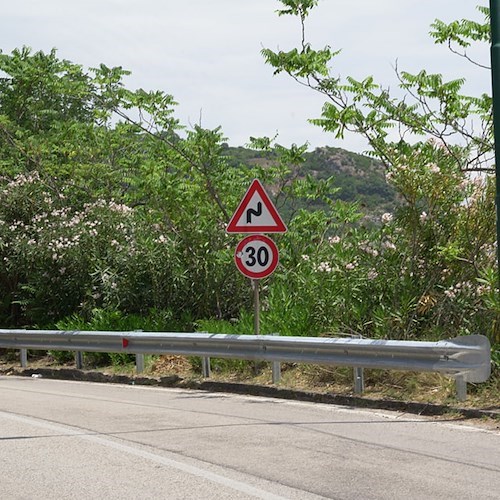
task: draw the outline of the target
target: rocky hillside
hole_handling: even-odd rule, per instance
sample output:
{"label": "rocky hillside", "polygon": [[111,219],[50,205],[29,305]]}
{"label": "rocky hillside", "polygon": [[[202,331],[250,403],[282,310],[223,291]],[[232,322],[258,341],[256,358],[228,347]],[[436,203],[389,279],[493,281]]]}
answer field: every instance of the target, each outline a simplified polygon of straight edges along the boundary
{"label": "rocky hillside", "polygon": [[[362,211],[368,214],[393,211],[396,204],[396,195],[392,187],[388,185],[385,179],[385,171],[381,163],[369,157],[351,152],[339,148],[323,147],[316,149],[312,152],[304,153],[305,161],[300,167],[298,172],[299,176],[309,173],[318,178],[323,179],[333,176],[335,180],[335,185],[341,189],[334,197],[346,201],[357,201],[360,205]],[[242,163],[249,166],[256,165],[264,166],[273,164],[276,159],[272,152],[257,151],[241,147],[235,148],[227,146],[226,153],[233,163]]]}

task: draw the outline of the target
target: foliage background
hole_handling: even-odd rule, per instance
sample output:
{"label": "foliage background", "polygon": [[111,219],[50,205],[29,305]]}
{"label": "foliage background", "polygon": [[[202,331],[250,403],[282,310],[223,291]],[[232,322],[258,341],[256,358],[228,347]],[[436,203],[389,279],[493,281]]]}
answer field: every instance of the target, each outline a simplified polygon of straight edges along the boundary
{"label": "foliage background", "polygon": [[[56,51],[45,53],[24,48],[0,56],[0,322],[2,326],[43,327],[72,324],[107,327],[125,324],[174,325],[176,329],[223,329],[251,334],[251,291],[248,281],[236,272],[231,255],[238,239],[225,233],[225,226],[251,179],[259,177],[286,218],[289,232],[275,238],[280,249],[280,266],[271,278],[263,282],[262,334],[278,331],[283,335],[345,334],[370,338],[439,339],[474,333],[487,334],[493,345],[493,360],[498,369],[499,313],[496,261],[494,186],[490,169],[492,152],[491,97],[462,95],[463,79],[449,81],[423,71],[415,75],[397,70],[404,98],[397,98],[370,77],[360,81],[333,77],[335,52],[328,47],[316,51],[305,39],[306,18],[315,1],[283,0],[280,15],[298,16],[303,28],[300,47],[278,53],[265,48],[262,55],[277,73],[284,73],[326,96],[321,116],[313,122],[339,137],[348,129],[364,135],[371,145],[371,159],[329,148],[308,154],[307,144],[286,149],[270,138],[252,138],[248,148],[229,149],[221,129],[186,128],[175,119],[175,98],[161,91],[130,90],[124,85],[128,72],[119,67],[84,70],[81,66],[58,58]],[[479,9],[484,21],[466,21],[449,25],[436,21],[431,34],[438,43],[456,44],[460,49],[489,40],[487,9]],[[341,158],[333,177],[325,166],[331,158]]]}

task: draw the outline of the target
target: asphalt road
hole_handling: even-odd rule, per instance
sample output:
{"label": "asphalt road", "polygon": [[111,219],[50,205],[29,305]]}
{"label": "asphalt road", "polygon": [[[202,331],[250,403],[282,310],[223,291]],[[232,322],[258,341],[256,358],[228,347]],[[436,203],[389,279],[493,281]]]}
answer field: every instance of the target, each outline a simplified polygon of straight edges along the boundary
{"label": "asphalt road", "polygon": [[110,385],[28,378],[0,377],[0,499],[203,499],[284,498],[305,500],[324,497],[338,499],[500,499],[500,432],[402,414],[272,399],[173,389]]}

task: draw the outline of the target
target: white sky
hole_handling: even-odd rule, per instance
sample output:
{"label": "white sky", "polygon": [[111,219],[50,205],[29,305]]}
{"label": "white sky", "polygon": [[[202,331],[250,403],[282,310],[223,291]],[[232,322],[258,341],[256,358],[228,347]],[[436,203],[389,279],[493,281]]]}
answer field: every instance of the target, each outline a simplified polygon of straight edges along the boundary
{"label": "white sky", "polygon": [[[161,90],[173,95],[178,104],[176,115],[182,124],[199,123],[208,129],[221,125],[230,145],[246,145],[250,136],[273,136],[278,133],[278,142],[284,145],[310,143],[311,147],[328,145],[358,151],[366,149],[360,138],[348,137],[342,142],[308,123],[306,119],[320,116],[323,98],[298,85],[284,75],[273,76],[273,69],[265,64],[260,54],[262,48],[289,50],[300,43],[299,21],[289,16],[278,17],[275,12],[282,4],[273,0],[4,0],[0,18],[1,50],[6,53],[17,47],[30,46],[35,50],[58,49],[58,56],[88,67],[98,66],[101,62],[109,66],[121,66],[133,72],[125,82],[128,87]],[[318,49],[326,44],[343,49],[335,67],[335,74],[360,78],[370,75],[385,85],[396,85],[393,67],[397,59],[399,68],[412,72],[426,69],[453,78],[465,76],[471,93],[490,92],[490,76],[488,71],[475,68],[447,51],[445,47],[434,45],[428,34],[430,25],[437,17],[445,22],[465,18],[482,20],[475,6],[488,4],[484,0],[321,0],[308,21],[308,37]],[[488,46],[476,55],[485,64],[489,63]]]}

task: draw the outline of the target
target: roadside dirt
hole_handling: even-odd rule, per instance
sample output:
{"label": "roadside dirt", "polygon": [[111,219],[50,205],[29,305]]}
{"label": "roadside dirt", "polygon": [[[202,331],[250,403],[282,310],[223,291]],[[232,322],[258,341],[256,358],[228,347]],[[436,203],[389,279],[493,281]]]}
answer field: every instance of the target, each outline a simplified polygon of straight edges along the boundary
{"label": "roadside dirt", "polygon": [[432,417],[436,419],[477,426],[491,430],[500,431],[500,380],[496,379],[487,384],[478,385],[468,384],[468,396],[465,402],[456,401],[454,381],[437,374],[372,370],[365,370],[365,391],[361,394],[354,394],[352,369],[324,367],[314,365],[282,364],[280,383],[272,385],[272,372],[269,364],[261,363],[256,367],[254,363],[232,363],[213,359],[210,379],[204,379],[199,372],[199,363],[195,360],[180,356],[161,356],[157,358],[147,358],[144,374],[136,374],[134,365],[91,368],[85,365],[83,370],[76,369],[75,363],[59,365],[49,356],[28,358],[28,368],[21,368],[19,361],[3,355],[0,359],[0,374],[7,375],[27,376],[126,384],[190,388],[209,391],[239,393],[357,407],[389,410]]}

